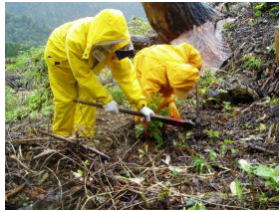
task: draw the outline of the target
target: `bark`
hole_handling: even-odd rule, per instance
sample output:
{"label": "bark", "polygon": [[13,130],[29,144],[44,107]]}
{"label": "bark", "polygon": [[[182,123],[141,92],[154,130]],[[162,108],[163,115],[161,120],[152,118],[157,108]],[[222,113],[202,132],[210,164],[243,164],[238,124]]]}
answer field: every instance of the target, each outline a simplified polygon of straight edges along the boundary
{"label": "bark", "polygon": [[172,2],[168,3],[162,2],[144,2],[142,4],[147,15],[149,21],[151,25],[159,35],[159,38],[166,42],[169,42],[177,37],[181,34],[186,31],[192,30],[194,26],[198,26],[202,25],[208,21],[213,21],[219,17],[217,12],[205,4],[196,2]]}
{"label": "bark", "polygon": [[[220,13],[203,3],[193,2],[173,2],[169,3],[163,2],[146,2],[142,3],[149,21],[151,25],[158,35],[158,42],[162,42],[168,44],[180,44],[186,42],[192,45],[201,53],[204,64],[203,68],[220,68],[231,55],[231,51],[223,39],[222,34],[223,25],[227,21],[221,20],[223,17]],[[151,41],[150,44],[154,44]]]}

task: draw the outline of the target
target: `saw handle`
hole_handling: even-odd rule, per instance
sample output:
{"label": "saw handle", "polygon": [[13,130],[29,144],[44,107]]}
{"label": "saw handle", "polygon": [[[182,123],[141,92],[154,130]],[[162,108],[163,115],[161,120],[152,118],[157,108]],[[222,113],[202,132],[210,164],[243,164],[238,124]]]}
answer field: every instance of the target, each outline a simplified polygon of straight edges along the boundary
{"label": "saw handle", "polygon": [[[183,120],[166,117],[158,115],[152,115],[151,118],[151,120],[155,120],[160,121],[164,123],[169,124],[176,126],[180,126],[188,128],[190,128],[194,126],[194,124],[192,121],[188,120]],[[95,102],[90,102],[82,100],[77,99],[73,99],[74,102],[83,104],[100,108],[103,108],[103,106],[101,103]],[[135,111],[121,108],[119,108],[119,112],[129,114],[136,116],[145,117],[143,113]]]}

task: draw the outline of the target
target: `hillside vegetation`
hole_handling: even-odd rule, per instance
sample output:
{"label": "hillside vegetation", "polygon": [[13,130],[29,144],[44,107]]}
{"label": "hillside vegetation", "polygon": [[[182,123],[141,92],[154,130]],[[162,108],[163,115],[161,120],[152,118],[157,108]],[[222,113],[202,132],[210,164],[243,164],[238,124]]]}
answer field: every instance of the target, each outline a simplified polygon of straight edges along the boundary
{"label": "hillside vegetation", "polygon": [[107,2],[76,3],[48,2],[36,2],[32,3],[24,2],[8,2],[6,5],[5,25],[6,29],[5,34],[6,37],[5,42],[5,51],[6,57],[16,56],[19,51],[29,49],[30,47],[34,47],[45,44],[49,35],[54,28],[66,22],[89,16],[93,16],[103,9],[110,8],[122,10],[126,17],[129,21],[135,17],[145,18],[145,14],[141,4],[136,2],[119,3]]}
{"label": "hillside vegetation", "polygon": [[[232,3],[219,9],[222,13],[229,13],[235,20],[224,25],[225,30],[223,35],[233,51],[233,55],[224,66],[216,71],[204,70],[199,82],[200,112],[201,124],[190,130],[168,125],[155,121],[148,125],[135,124],[133,116],[121,114],[112,114],[99,109],[96,122],[96,134],[94,138],[72,143],[50,136],[53,109],[52,96],[47,75],[47,68],[43,58],[44,45],[20,51],[17,56],[6,59],[5,114],[5,171],[6,209],[74,209],[119,210],[123,209],[218,210],[279,210],[279,79],[279,63],[275,58],[277,53],[274,43],[274,26],[278,24],[279,6],[262,3]],[[121,90],[113,80],[110,71],[104,70],[98,77],[121,107],[130,108]],[[196,99],[194,93],[190,93],[189,98],[175,101],[184,119],[195,120],[196,108]],[[151,28],[149,23],[144,18],[135,18],[128,23],[130,32],[139,35],[147,35]],[[110,156],[111,160],[106,160],[89,150],[82,148],[78,143],[97,149]],[[156,100],[149,106],[155,106]]]}

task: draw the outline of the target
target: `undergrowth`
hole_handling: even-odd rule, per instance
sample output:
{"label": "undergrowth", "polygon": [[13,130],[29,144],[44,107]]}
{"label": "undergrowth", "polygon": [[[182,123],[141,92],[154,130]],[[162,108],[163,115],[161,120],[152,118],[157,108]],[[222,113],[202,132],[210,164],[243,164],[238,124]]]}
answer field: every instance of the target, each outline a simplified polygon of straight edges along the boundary
{"label": "undergrowth", "polygon": [[6,121],[10,123],[15,122],[19,120],[38,120],[42,118],[50,118],[52,114],[53,110],[52,99],[52,95],[50,90],[48,78],[47,73],[47,67],[43,58],[43,54],[44,48],[40,47],[38,48],[32,48],[29,50],[20,52],[18,56],[12,59],[12,63],[6,66],[6,74],[14,74],[22,77],[16,82],[21,84],[22,88],[17,89],[13,89],[7,86],[6,86],[5,90],[6,112]]}

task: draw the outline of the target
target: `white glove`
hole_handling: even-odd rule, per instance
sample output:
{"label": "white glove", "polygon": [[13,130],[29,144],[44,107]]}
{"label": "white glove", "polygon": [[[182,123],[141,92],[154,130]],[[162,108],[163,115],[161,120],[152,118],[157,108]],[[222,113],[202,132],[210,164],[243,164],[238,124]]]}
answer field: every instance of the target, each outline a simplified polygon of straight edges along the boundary
{"label": "white glove", "polygon": [[107,104],[103,106],[104,110],[107,111],[117,113],[119,112],[118,105],[113,99],[112,101],[111,101]]}
{"label": "white glove", "polygon": [[143,114],[144,114],[145,118],[146,121],[150,122],[151,120],[151,116],[155,114],[154,111],[149,108],[145,106],[139,111]]}

